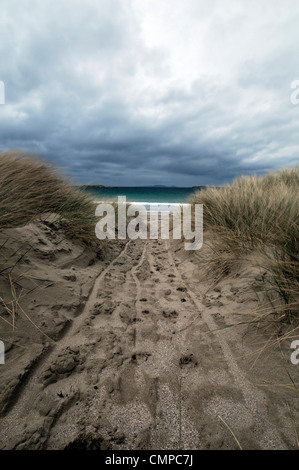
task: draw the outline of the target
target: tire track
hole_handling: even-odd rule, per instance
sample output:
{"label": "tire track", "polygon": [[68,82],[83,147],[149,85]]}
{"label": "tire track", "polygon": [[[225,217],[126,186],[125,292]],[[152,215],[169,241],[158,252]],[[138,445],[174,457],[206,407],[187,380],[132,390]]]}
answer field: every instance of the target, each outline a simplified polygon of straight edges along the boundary
{"label": "tire track", "polygon": [[0,419],[0,442],[2,448],[7,443],[14,432],[14,428],[13,423],[17,423],[19,419],[26,415],[26,410],[30,410],[30,403],[42,389],[42,385],[38,383],[43,371],[52,363],[54,358],[66,347],[70,345],[70,339],[72,342],[71,346],[74,347],[74,335],[87,316],[89,315],[91,306],[95,303],[99,287],[104,277],[114,265],[126,252],[132,240],[129,240],[123,249],[114,260],[112,260],[106,268],[96,278],[85,306],[81,314],[75,318],[63,337],[57,341],[48,354],[43,356],[28,380],[19,391],[19,397],[14,402],[12,406],[8,411],[5,416]]}
{"label": "tire track", "polygon": [[190,287],[188,282],[183,278],[179,271],[172,255],[170,246],[167,240],[168,255],[169,259],[175,273],[182,281],[186,287],[186,291],[199,311],[202,312],[202,319],[213,334],[220,346],[225,360],[237,386],[242,393],[247,407],[253,417],[257,427],[263,434],[267,436],[267,440],[272,447],[281,449],[285,449],[286,447],[275,428],[271,426],[263,404],[265,401],[265,395],[253,385],[246,377],[240,368],[225,338],[225,331],[220,330],[207,310],[203,308],[202,304],[198,297]]}
{"label": "tire track", "polygon": [[136,286],[135,312],[134,323],[135,321],[134,330],[134,347],[136,350],[137,338],[137,321],[142,318],[141,317],[141,307],[140,303],[141,295],[141,284],[138,278],[138,271],[139,273],[141,267],[144,262],[145,257],[147,248],[148,246],[147,242],[145,242],[141,257],[137,265],[133,267],[131,271],[130,272]]}
{"label": "tire track", "polygon": [[[172,287],[172,302],[177,305],[181,302],[180,293],[175,288],[176,280],[171,279],[172,274],[166,261],[165,252],[165,242],[152,241],[147,243],[138,267],[134,271],[137,290],[141,294],[143,289],[147,292],[149,313],[146,317],[145,326],[149,327],[150,323],[155,325],[154,329],[158,335],[155,342],[138,335],[137,328],[137,342],[144,347],[144,354],[149,354],[149,359],[139,365],[136,370],[139,376],[143,374],[147,379],[152,393],[147,399],[147,406],[153,411],[152,422],[149,427],[148,448],[179,449],[195,448],[198,444],[199,437],[192,420],[186,410],[181,396],[182,382],[186,373],[180,366],[180,361],[184,354],[186,347],[183,337],[180,333],[179,325],[187,323],[193,314],[189,311],[185,318],[179,318],[179,314],[171,307],[166,307],[168,297],[164,295],[165,286]],[[140,271],[145,258],[149,261],[149,278],[144,282],[140,282],[137,275]],[[155,294],[155,299],[151,298],[153,290]],[[143,310],[139,304],[139,313]],[[159,278],[155,277],[155,271]],[[169,285],[170,280],[173,284]]]}
{"label": "tire track", "polygon": [[[275,428],[267,419],[267,412],[263,406],[263,395],[248,379],[238,364],[223,331],[217,331],[217,326],[208,310],[200,300],[200,286],[196,286],[181,273],[168,240],[128,241],[120,253],[96,278],[82,313],[75,319],[63,338],[58,341],[47,357],[41,360],[16,403],[1,421],[0,441],[5,445],[14,437],[14,424],[21,420],[29,422],[34,411],[38,414],[45,390],[39,381],[43,373],[68,346],[82,348],[86,361],[80,373],[72,372],[65,380],[59,378],[55,384],[50,383],[48,393],[55,396],[60,387],[65,387],[63,393],[73,387],[74,393],[60,401],[51,418],[41,418],[44,435],[42,445],[51,449],[64,448],[84,435],[88,445],[89,429],[94,428],[93,439],[104,438],[113,449],[188,449],[233,446],[232,438],[221,425],[206,405],[218,400],[234,412],[231,417],[233,424],[238,412],[253,419],[253,431],[244,419],[243,429],[250,432],[257,443],[263,438],[262,447],[286,448]],[[215,384],[210,379],[209,371],[226,374],[230,382],[224,386]],[[21,437],[27,449],[39,445],[27,439],[25,432]],[[221,353],[224,360],[219,366],[214,355],[214,348]],[[207,331],[209,339],[206,343],[199,335]],[[95,315],[91,314],[97,305],[99,310]],[[122,436],[118,441],[115,435]]]}

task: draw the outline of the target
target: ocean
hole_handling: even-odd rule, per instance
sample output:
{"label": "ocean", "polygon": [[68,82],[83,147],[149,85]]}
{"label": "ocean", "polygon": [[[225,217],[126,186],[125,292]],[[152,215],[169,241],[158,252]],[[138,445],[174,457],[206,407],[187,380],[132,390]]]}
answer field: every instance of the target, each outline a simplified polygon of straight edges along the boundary
{"label": "ocean", "polygon": [[120,187],[112,188],[84,187],[83,189],[89,194],[93,196],[96,201],[117,201],[117,196],[126,196],[128,202],[144,202],[151,203],[149,202],[160,203],[184,203],[188,202],[188,198],[194,194],[194,192],[199,190],[199,188],[184,188],[180,187],[176,188],[164,187]]}

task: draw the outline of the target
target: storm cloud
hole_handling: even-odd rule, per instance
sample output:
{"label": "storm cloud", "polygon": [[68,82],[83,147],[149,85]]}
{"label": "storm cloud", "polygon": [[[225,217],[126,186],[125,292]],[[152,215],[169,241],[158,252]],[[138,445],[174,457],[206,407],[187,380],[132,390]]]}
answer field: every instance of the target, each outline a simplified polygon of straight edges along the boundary
{"label": "storm cloud", "polygon": [[234,0],[115,0],[2,0],[0,8],[0,79],[5,85],[5,104],[0,106],[0,149],[21,149],[36,153],[58,165],[78,183],[114,185],[142,185],[159,184],[185,186],[207,184],[221,184],[230,181],[239,174],[258,174],[298,164],[299,146],[299,106],[291,103],[291,83],[299,78],[299,5],[297,0],[254,0],[250,2]]}

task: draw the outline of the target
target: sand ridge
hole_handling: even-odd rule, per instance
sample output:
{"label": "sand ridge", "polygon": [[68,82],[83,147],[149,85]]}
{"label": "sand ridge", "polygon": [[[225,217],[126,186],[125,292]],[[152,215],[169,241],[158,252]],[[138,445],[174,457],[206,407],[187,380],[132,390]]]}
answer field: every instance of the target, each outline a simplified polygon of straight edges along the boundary
{"label": "sand ridge", "polygon": [[[198,269],[190,253],[186,253],[178,242],[163,240],[130,240],[115,247],[115,255],[107,262],[97,261],[89,267],[87,262],[81,267],[83,274],[92,273],[83,305],[76,315],[68,318],[68,326],[57,337],[54,345],[37,338],[32,345],[32,362],[26,363],[31,372],[9,407],[4,408],[0,422],[0,446],[4,449],[239,449],[286,449],[296,447],[295,436],[291,427],[284,396],[280,397],[257,385],[267,366],[258,370],[251,368],[240,352],[250,350],[250,341],[243,345],[241,333],[232,329],[219,330],[219,326],[231,320],[228,313],[237,307],[238,313],[249,308],[254,299],[237,302],[243,286],[231,286],[231,280],[210,290],[207,282],[199,282],[196,274]],[[279,375],[286,365],[278,354],[275,361]],[[6,367],[12,367],[20,361],[18,356],[10,363],[9,352]],[[297,405],[292,394],[288,398],[294,405],[293,412],[297,413]],[[71,270],[71,261],[66,261],[62,270]],[[84,283],[84,275],[79,282]]]}

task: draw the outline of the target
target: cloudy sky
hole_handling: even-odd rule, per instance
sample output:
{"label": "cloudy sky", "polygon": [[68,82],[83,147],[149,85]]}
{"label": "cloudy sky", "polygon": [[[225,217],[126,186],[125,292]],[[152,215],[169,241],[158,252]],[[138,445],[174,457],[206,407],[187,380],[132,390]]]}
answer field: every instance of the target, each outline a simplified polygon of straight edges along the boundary
{"label": "cloudy sky", "polygon": [[227,183],[240,174],[262,173],[299,164],[299,106],[291,103],[291,83],[299,78],[299,0],[132,0],[0,0],[0,79],[5,85],[5,104],[0,106],[0,149],[22,149],[37,153],[58,165],[77,183],[116,185],[142,185],[159,184],[183,186]]}

